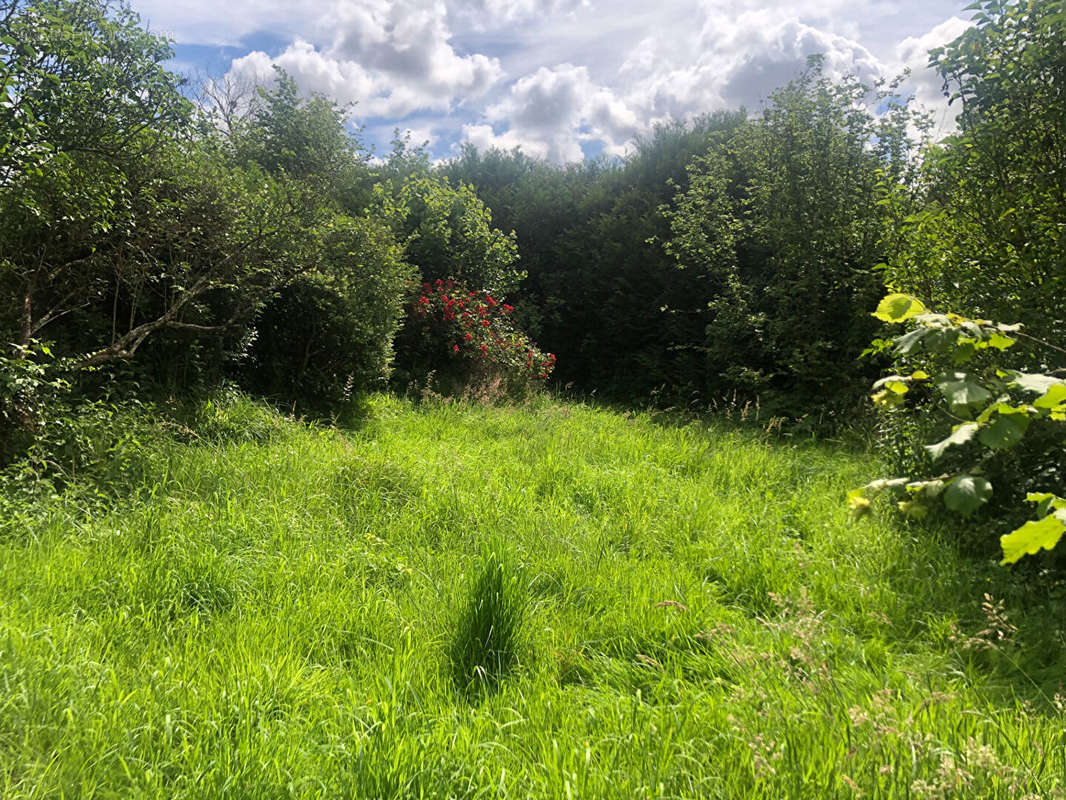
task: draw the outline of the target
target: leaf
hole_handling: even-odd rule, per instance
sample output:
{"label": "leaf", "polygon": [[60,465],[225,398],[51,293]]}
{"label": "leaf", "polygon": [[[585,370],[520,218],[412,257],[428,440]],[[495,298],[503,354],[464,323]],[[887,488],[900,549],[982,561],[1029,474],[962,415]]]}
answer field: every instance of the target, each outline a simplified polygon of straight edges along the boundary
{"label": "leaf", "polygon": [[922,519],[928,515],[929,509],[927,505],[918,501],[900,501],[897,505],[901,512],[916,519]]}
{"label": "leaf", "polygon": [[904,294],[890,294],[880,301],[876,311],[871,314],[884,322],[893,323],[898,323],[927,312],[926,307],[918,300],[912,296]]}
{"label": "leaf", "polygon": [[931,330],[927,328],[917,328],[896,339],[896,351],[901,354],[909,354],[914,348]]}
{"label": "leaf", "polygon": [[901,395],[906,394],[909,389],[908,385],[911,379],[910,377],[899,375],[890,375],[877,381],[873,386],[874,389],[887,389],[897,394]]}
{"label": "leaf", "polygon": [[987,341],[988,346],[1002,351],[1016,343],[1016,340],[1001,334],[997,332],[993,332],[989,337]]}
{"label": "leaf", "polygon": [[1001,544],[1004,555],[1001,564],[1015,563],[1027,554],[1036,554],[1041,548],[1050,550],[1056,546],[1066,528],[1066,523],[1062,518],[1063,512],[1056,512],[1036,521],[1030,521],[1008,534],[1001,537]]}
{"label": "leaf", "polygon": [[871,500],[865,496],[865,486],[848,492],[847,499],[852,516],[857,519],[869,513],[872,509]]}
{"label": "leaf", "polygon": [[937,387],[942,393],[954,413],[959,413],[967,411],[972,407],[978,406],[987,402],[992,398],[992,394],[967,373],[953,372],[939,376],[936,383]]}
{"label": "leaf", "polygon": [[942,441],[932,445],[924,446],[934,461],[939,459],[948,447],[955,445],[961,445],[971,440],[977,432],[979,427],[977,423],[970,422],[955,426],[955,427],[950,435]]}
{"label": "leaf", "polygon": [[943,492],[945,485],[944,480],[938,478],[930,480],[909,482],[906,486],[906,492],[913,494],[920,494],[929,499],[935,498]]}
{"label": "leaf", "polygon": [[952,357],[955,364],[961,364],[970,360],[976,352],[976,347],[973,341],[969,340],[959,342],[959,343]]}
{"label": "leaf", "polygon": [[993,450],[1005,449],[1017,444],[1024,436],[1030,421],[1028,415],[1021,413],[1011,413],[1009,414],[998,414],[990,426],[981,429],[979,436],[981,443]]}
{"label": "leaf", "polygon": [[944,503],[950,510],[965,514],[970,514],[986,502],[992,496],[992,486],[988,480],[980,476],[962,475],[953,480],[948,486],[944,493]]}
{"label": "leaf", "polygon": [[1043,395],[1033,402],[1034,407],[1045,409],[1052,409],[1066,402],[1066,384],[1058,383],[1049,387]]}
{"label": "leaf", "polygon": [[885,388],[871,396],[871,398],[875,405],[887,408],[894,408],[903,405],[905,401],[902,395]]}

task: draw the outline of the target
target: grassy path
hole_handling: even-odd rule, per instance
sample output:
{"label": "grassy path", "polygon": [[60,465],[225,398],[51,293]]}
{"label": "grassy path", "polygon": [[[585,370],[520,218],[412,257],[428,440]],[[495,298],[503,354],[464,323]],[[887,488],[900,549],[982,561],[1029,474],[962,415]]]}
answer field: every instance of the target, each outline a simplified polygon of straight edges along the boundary
{"label": "grassy path", "polygon": [[[78,516],[60,502],[25,530],[0,540],[0,797],[192,798],[477,797],[638,798],[1065,797],[1066,718],[1057,692],[1064,675],[1063,626],[997,567],[963,559],[948,546],[884,519],[853,525],[843,511],[843,492],[869,477],[863,457],[831,445],[781,443],[749,432],[697,425],[673,426],[578,405],[519,408],[422,407],[379,397],[364,428],[346,433],[262,422],[269,436],[167,445],[147,485],[106,513]],[[461,653],[475,653],[486,621],[515,621],[514,638],[500,645],[514,662],[466,686]],[[993,646],[980,605],[985,590],[1007,602],[1018,630]],[[493,590],[483,580],[499,562],[503,569]],[[217,406],[218,416],[266,413]]]}

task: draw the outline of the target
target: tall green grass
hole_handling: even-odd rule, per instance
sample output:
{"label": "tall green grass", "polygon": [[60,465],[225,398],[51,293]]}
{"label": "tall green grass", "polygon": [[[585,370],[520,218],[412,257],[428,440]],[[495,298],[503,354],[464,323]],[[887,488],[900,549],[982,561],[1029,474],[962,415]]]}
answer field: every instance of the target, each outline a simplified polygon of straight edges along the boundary
{"label": "tall green grass", "polygon": [[949,538],[884,517],[857,526],[846,519],[843,493],[877,470],[864,453],[837,445],[790,441],[739,428],[550,402],[507,408],[407,403],[380,396],[359,428],[332,430],[284,421],[239,399],[214,404],[182,431],[155,442],[136,483],[114,491],[44,495],[23,507],[0,541],[0,798],[546,797],[579,798],[1063,797],[1066,784],[1062,587],[1047,578],[1034,582],[957,552]]}

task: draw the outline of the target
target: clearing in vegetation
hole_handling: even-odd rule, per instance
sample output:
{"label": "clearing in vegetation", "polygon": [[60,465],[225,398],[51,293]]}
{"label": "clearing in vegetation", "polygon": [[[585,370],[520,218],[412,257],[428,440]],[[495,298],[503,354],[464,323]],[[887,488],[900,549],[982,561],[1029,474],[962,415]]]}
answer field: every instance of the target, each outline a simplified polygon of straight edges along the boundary
{"label": "clearing in vegetation", "polygon": [[946,537],[913,533],[896,517],[849,523],[844,494],[877,472],[868,456],[844,445],[792,441],[751,429],[544,401],[507,409],[378,398],[361,426],[339,431],[290,423],[244,400],[212,408],[219,424],[177,433],[148,453],[142,487],[86,506],[76,491],[35,504],[0,540],[0,796],[124,798],[546,797],[573,798],[1063,797],[1066,786],[1066,712],[1060,686],[1066,661],[1060,629],[1062,590],[959,553]]}

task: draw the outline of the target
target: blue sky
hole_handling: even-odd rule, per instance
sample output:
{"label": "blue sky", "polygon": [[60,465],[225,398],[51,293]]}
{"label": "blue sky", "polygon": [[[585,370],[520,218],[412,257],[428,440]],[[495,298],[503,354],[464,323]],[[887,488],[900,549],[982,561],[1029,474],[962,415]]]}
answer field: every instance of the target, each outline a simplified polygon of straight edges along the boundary
{"label": "blue sky", "polygon": [[352,124],[364,126],[367,141],[386,153],[395,128],[410,130],[415,142],[428,142],[434,158],[448,158],[463,141],[479,146],[521,147],[529,154],[561,162],[598,154],[624,155],[635,138],[657,122],[742,105],[756,111],[769,91],[801,71],[809,53],[822,53],[831,75],[856,74],[868,82],[912,69],[908,89],[937,114],[942,130],[952,125],[935,77],[926,68],[926,51],[956,37],[967,26],[963,3],[874,0],[796,0],[786,3],[719,0],[677,2],[673,0],[365,0],[133,0],[133,6],[153,31],[171,36],[175,43],[174,70],[245,83],[270,81],[272,63],[280,65],[307,91],[319,91],[353,107]]}

